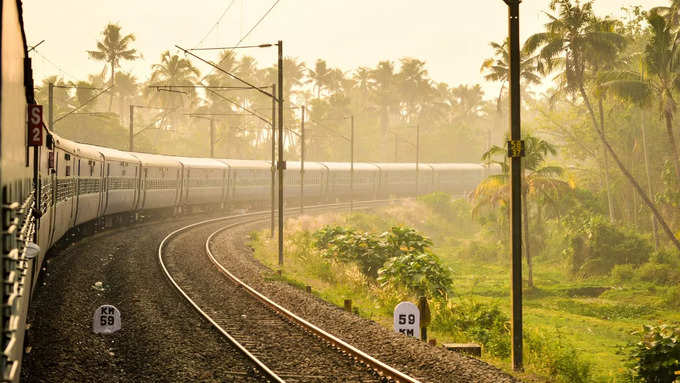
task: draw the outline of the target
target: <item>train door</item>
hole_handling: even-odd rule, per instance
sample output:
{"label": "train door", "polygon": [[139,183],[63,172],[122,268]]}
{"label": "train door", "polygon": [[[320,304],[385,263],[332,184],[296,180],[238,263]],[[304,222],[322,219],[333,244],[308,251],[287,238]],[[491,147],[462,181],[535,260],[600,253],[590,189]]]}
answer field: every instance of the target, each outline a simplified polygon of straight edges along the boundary
{"label": "train door", "polygon": [[75,183],[74,196],[74,200],[72,208],[72,215],[71,226],[75,226],[76,222],[78,222],[78,217],[80,202],[80,185],[81,179],[80,181],[81,175],[81,158],[74,159],[74,165],[75,163],[74,169]]}

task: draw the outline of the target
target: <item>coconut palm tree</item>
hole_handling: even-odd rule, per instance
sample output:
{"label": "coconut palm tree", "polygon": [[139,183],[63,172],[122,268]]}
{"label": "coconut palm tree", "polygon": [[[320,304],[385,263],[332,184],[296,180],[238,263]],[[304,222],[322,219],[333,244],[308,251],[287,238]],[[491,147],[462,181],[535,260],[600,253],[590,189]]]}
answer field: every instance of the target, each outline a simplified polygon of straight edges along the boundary
{"label": "coconut palm tree", "polygon": [[[494,50],[494,57],[485,59],[480,69],[487,81],[500,82],[501,86],[497,99],[497,110],[501,112],[501,101],[505,88],[509,81],[510,54],[509,51],[509,40],[507,39],[501,44],[493,42],[489,43]],[[524,85],[535,84],[540,83],[538,62],[535,56],[531,56],[524,48],[520,53],[520,78],[524,81]]]}
{"label": "coconut palm tree", "polygon": [[[169,86],[176,85],[194,85],[198,82],[198,78],[200,71],[195,67],[191,63],[188,59],[181,58],[177,55],[173,55],[168,51],[164,51],[161,55],[161,62],[157,64],[152,65],[152,73],[150,81],[153,85],[165,85]],[[185,97],[190,96],[190,104],[194,102],[196,93],[194,88],[181,89],[181,93],[156,90],[150,89],[148,94],[154,101],[167,108],[175,108],[185,106]],[[178,117],[173,117],[174,122],[178,121]]]}
{"label": "coconut palm tree", "polygon": [[[563,172],[562,167],[545,165],[546,156],[557,154],[556,147],[544,140],[528,134],[524,138],[525,146],[525,157],[523,157],[522,178],[522,190],[523,242],[524,252],[527,262],[529,287],[533,287],[533,265],[529,227],[530,211],[529,201],[534,202],[536,213],[536,221],[533,227],[537,229],[541,226],[542,204],[550,203],[556,201],[558,196],[569,190],[569,184],[559,179]],[[484,205],[497,206],[509,206],[510,188],[510,182],[509,178],[510,166],[506,155],[508,151],[506,142],[505,147],[493,146],[481,156],[483,161],[495,164],[501,167],[501,174],[490,176],[477,187],[473,194],[473,198],[476,202],[475,211]]]}
{"label": "coconut palm tree", "polygon": [[650,25],[651,37],[644,51],[643,58],[647,74],[647,78],[641,78],[639,73],[629,71],[611,72],[602,76],[603,85],[617,95],[641,106],[650,105],[656,98],[661,114],[665,121],[667,137],[673,153],[673,162],[676,179],[680,182],[680,158],[673,130],[673,121],[677,108],[677,103],[674,93],[680,90],[680,60],[676,60],[680,52],[680,39],[676,35],[676,25],[670,24],[669,18],[663,17],[659,13],[652,11],[647,18]]}
{"label": "coconut palm tree", "polygon": [[[107,25],[102,33],[103,39],[97,42],[97,50],[91,51],[87,51],[90,58],[100,61],[104,61],[109,66],[110,72],[110,87],[114,88],[115,70],[119,65],[121,60],[127,60],[131,61],[139,58],[136,49],[130,48],[130,43],[135,40],[134,34],[130,34],[123,36],[121,33],[121,26],[111,23]],[[111,92],[108,110],[110,111],[113,103],[113,92]]]}
{"label": "coconut palm tree", "polygon": [[320,94],[324,88],[328,87],[328,78],[331,71],[328,67],[326,61],[321,59],[317,59],[314,69],[307,69],[307,77],[309,78],[309,82],[313,84],[316,94],[316,98],[320,98]]}
{"label": "coconut palm tree", "polygon": [[396,111],[398,104],[398,100],[396,96],[396,80],[394,70],[394,64],[390,61],[380,61],[376,68],[371,71],[371,78],[374,83],[374,91],[375,103],[379,111],[381,131],[383,139],[387,136],[389,125],[389,119],[390,113]]}
{"label": "coconut palm tree", "polygon": [[417,59],[407,57],[400,59],[401,67],[397,76],[398,86],[401,96],[407,124],[413,123],[418,117],[426,100],[432,95],[434,91],[430,81],[427,77],[428,73],[425,67],[425,62]]}
{"label": "coconut palm tree", "polygon": [[589,96],[586,90],[587,83],[596,77],[598,73],[593,73],[593,58],[602,55],[614,57],[624,44],[624,40],[622,36],[614,32],[598,30],[596,20],[592,8],[592,2],[572,4],[570,0],[552,0],[551,9],[558,12],[558,16],[549,15],[550,21],[546,26],[546,31],[532,35],[525,44],[525,49],[529,52],[539,51],[538,57],[547,72],[559,69],[563,71],[559,74],[560,85],[566,92],[575,93],[580,95],[586,107],[592,123],[592,127],[626,179],[631,183],[639,195],[654,215],[668,237],[680,251],[680,243],[654,204],[622,162],[609,143],[599,125]]}

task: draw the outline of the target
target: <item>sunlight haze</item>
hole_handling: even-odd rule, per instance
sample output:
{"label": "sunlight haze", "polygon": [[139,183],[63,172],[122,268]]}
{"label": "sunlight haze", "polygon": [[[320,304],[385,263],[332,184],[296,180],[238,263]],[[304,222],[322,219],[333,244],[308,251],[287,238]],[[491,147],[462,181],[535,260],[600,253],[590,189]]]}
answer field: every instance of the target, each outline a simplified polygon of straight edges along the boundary
{"label": "sunlight haze", "polygon": [[[491,41],[502,41],[507,32],[507,6],[500,0],[464,1],[422,1],[402,0],[358,1],[282,0],[242,44],[255,44],[284,40],[284,55],[297,57],[312,68],[317,58],[324,58],[329,65],[350,72],[360,66],[374,67],[381,60],[397,61],[403,57],[414,57],[425,61],[430,77],[435,81],[452,85],[481,83],[489,99],[497,92],[498,84],[485,84],[479,70],[483,59],[492,56]],[[168,50],[178,52],[174,45],[192,48],[234,45],[275,2],[271,0],[204,0],[195,2],[122,0],[114,2],[71,1],[62,2],[44,1],[24,1],[24,15],[29,46],[45,39],[34,57],[34,72],[38,81],[46,76],[60,74],[67,81],[79,80],[102,70],[103,63],[88,59],[86,51],[93,49],[105,25],[110,22],[120,23],[123,33],[134,33],[136,41],[131,45],[143,54],[143,59],[133,63],[123,62],[121,70],[133,72],[141,82],[149,78],[151,64],[159,61],[161,52]],[[542,12],[548,9],[549,0],[524,0],[521,6],[521,32],[523,40],[531,34],[538,32],[547,19]],[[625,16],[620,7],[639,5],[646,9],[668,3],[660,0],[600,0],[595,2],[595,10],[600,15]],[[239,52],[255,56],[261,66],[273,65],[275,59],[275,49],[248,49]],[[201,52],[202,57],[217,57],[215,52]],[[209,70],[205,65],[195,62],[202,72]],[[230,8],[219,23],[216,22],[231,3]]]}

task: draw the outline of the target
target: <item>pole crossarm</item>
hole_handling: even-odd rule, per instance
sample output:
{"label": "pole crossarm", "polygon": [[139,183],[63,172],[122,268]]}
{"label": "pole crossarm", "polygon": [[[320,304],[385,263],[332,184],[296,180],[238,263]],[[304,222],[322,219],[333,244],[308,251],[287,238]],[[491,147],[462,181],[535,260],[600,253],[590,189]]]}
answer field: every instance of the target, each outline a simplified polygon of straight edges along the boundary
{"label": "pole crossarm", "polygon": [[275,44],[261,44],[259,45],[238,46],[220,47],[214,47],[196,48],[192,48],[188,50],[190,51],[205,50],[229,50],[233,49],[252,48],[260,48],[271,47]]}
{"label": "pole crossarm", "polygon": [[[179,46],[175,45],[179,49],[183,51],[183,52],[192,56],[209,65],[223,73],[247,85],[263,94],[276,99],[275,95],[272,94],[258,87],[223,69],[213,62],[209,60],[204,59],[196,55],[190,51]],[[277,99],[279,102],[281,101]]]}
{"label": "pole crossarm", "polygon": [[261,120],[270,125],[274,123],[273,122],[268,120],[255,112],[226,97],[211,89],[207,89],[207,90],[220,98],[229,102],[241,109],[251,114]]}
{"label": "pole crossarm", "polygon": [[271,87],[271,85],[258,87],[244,86],[220,86],[198,85],[149,85],[148,88],[155,88],[159,89],[168,88],[192,88],[215,89],[228,89],[245,90],[262,89]]}
{"label": "pole crossarm", "polygon": [[[104,93],[108,91],[113,87],[110,86],[105,89],[89,99],[79,106],[73,110],[67,113],[53,121],[53,124],[76,112],[84,107]],[[52,125],[49,129],[53,129]]]}

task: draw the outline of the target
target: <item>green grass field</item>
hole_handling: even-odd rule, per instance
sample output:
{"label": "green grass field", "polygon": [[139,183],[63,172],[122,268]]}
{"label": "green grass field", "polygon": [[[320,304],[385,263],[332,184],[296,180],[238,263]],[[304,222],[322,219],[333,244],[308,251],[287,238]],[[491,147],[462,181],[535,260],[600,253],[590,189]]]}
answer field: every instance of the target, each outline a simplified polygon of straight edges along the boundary
{"label": "green grass field", "polygon": [[[630,333],[647,323],[680,321],[680,312],[664,307],[661,290],[653,285],[638,281],[619,283],[608,277],[580,280],[570,277],[564,264],[544,261],[538,256],[534,266],[534,289],[524,291],[524,332],[546,333],[573,347],[581,360],[590,365],[591,374],[589,380],[595,382],[618,382],[617,378],[625,371],[625,355],[621,353],[621,347],[636,339]],[[283,278],[297,286],[311,285],[316,295],[341,307],[344,299],[351,298],[358,314],[392,328],[392,308],[404,297],[385,290],[367,281],[357,268],[346,264],[329,264],[309,249],[309,233],[330,222],[346,223],[347,216],[330,214],[316,219],[305,217],[287,223],[286,262]],[[435,240],[434,252],[452,270],[453,296],[449,299],[496,303],[509,317],[510,309],[510,277],[509,258],[501,257],[487,262],[462,255],[452,246],[439,246]],[[275,243],[263,235],[254,235],[252,242],[256,257],[273,268],[277,263]],[[517,376],[527,381],[569,381],[539,366],[527,365],[526,372]],[[400,214],[393,221],[394,211],[374,216],[377,227],[395,223],[410,224],[409,214]],[[454,332],[430,331],[430,338],[436,338],[439,343],[475,341]],[[485,356],[484,359],[506,370],[510,367],[509,360]],[[434,238],[442,238],[441,233],[423,232]],[[361,216],[362,221],[371,220],[370,216]]]}

